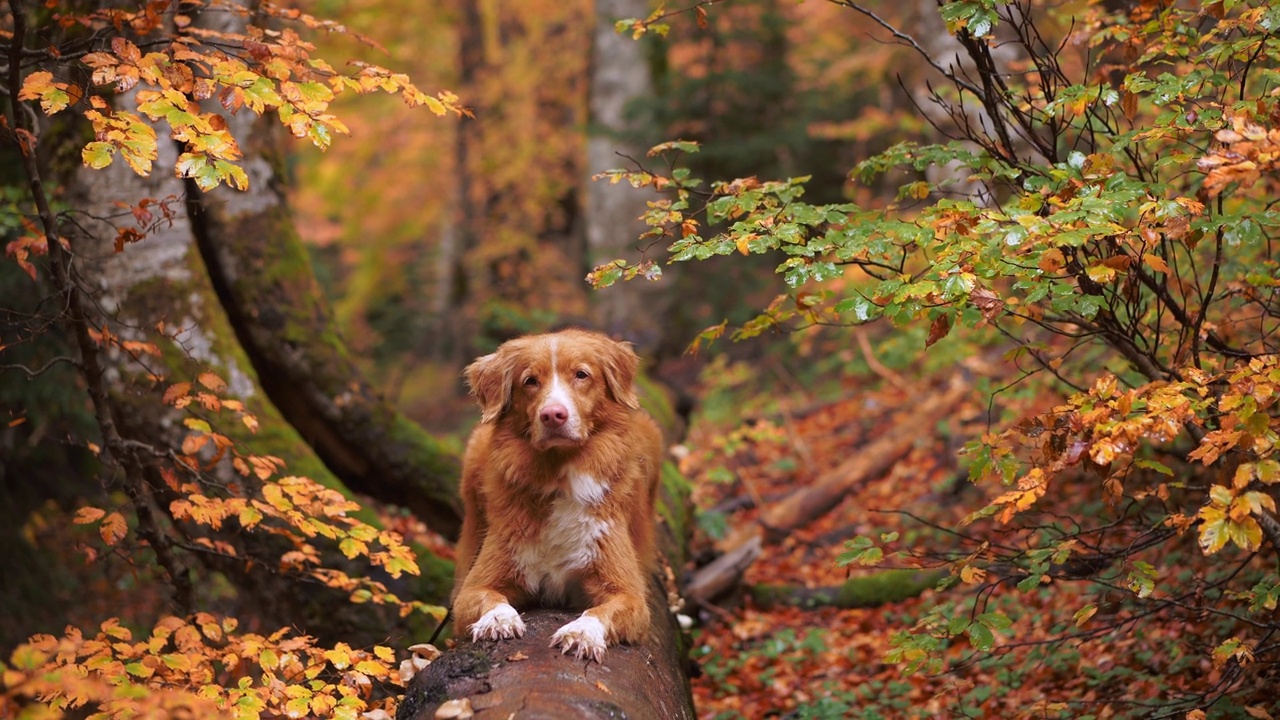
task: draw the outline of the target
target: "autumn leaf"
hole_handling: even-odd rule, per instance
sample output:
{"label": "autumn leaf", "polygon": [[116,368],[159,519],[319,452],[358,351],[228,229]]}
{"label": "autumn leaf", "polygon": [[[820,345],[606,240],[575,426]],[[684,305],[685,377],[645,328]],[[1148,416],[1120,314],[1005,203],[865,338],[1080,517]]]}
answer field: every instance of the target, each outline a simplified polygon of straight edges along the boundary
{"label": "autumn leaf", "polygon": [[940,314],[932,321],[926,341],[925,346],[927,348],[931,346],[946,336],[951,331],[951,319],[949,315],[945,314]]}
{"label": "autumn leaf", "polygon": [[118,512],[112,512],[104,518],[99,529],[100,534],[105,543],[109,546],[114,546],[126,535],[127,527],[124,517]]}
{"label": "autumn leaf", "polygon": [[1076,627],[1081,627],[1086,623],[1095,615],[1098,609],[1096,604],[1091,603],[1078,610],[1073,616]]}
{"label": "autumn leaf", "polygon": [[214,373],[206,371],[199,374],[197,379],[199,383],[208,389],[216,393],[225,391],[227,386],[221,377]]}
{"label": "autumn leaf", "polygon": [[88,143],[82,151],[82,160],[84,165],[93,169],[101,169],[110,165],[113,160],[116,149],[111,143],[96,141]]}
{"label": "autumn leaf", "polygon": [[82,507],[76,513],[73,520],[75,524],[86,524],[94,522],[105,516],[106,512],[104,510],[94,507]]}

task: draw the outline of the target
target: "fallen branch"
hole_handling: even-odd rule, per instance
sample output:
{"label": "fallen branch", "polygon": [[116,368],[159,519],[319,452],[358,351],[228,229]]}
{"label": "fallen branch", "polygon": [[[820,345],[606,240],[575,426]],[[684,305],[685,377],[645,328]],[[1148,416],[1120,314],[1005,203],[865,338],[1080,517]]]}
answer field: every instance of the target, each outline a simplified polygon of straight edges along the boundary
{"label": "fallen branch", "polygon": [[762,538],[757,535],[703,567],[697,572],[686,587],[684,595],[686,599],[697,604],[706,604],[726,593],[738,584],[746,570],[752,565],[762,552]]}

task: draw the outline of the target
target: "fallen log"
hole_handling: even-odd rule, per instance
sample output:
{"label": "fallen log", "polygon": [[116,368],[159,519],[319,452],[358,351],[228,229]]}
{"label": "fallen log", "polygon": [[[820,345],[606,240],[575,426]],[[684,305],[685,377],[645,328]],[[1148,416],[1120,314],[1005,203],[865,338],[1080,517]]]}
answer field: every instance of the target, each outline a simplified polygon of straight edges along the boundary
{"label": "fallen log", "polygon": [[893,427],[836,467],[819,476],[815,482],[800,489],[762,510],[757,521],[731,532],[719,545],[722,557],[699,569],[690,580],[686,596],[701,603],[707,603],[736,586],[759,553],[760,544],[780,542],[792,531],[815,520],[838,505],[843,498],[859,484],[883,474],[908,453],[928,428],[928,422],[948,415],[968,394],[969,386],[958,374],[941,391],[933,392],[919,403],[911,404]]}
{"label": "fallen log", "polygon": [[527,627],[523,638],[476,642],[460,640],[456,648],[443,654],[412,678],[400,703],[396,720],[432,720],[438,717],[471,717],[448,714],[464,703],[479,718],[553,718],[557,720],[591,720],[613,718],[636,720],[693,720],[694,714],[688,674],[687,645],[671,608],[677,601],[674,570],[683,566],[690,525],[688,486],[672,463],[664,465],[659,498],[657,542],[664,561],[650,579],[648,598],[652,621],[646,638],[641,644],[610,646],[601,663],[581,661],[548,646],[553,632],[579,615],[576,611],[544,608],[520,613]]}
{"label": "fallen log", "polygon": [[813,588],[794,584],[754,584],[745,589],[758,609],[768,609],[782,606],[809,609],[823,607],[832,607],[844,609],[871,608],[902,601],[918,596],[949,574],[947,569],[918,570],[894,569],[850,579],[839,585]]}
{"label": "fallen log", "polygon": [[696,604],[706,604],[736,587],[745,571],[752,565],[762,552],[762,540],[758,535],[750,538],[742,544],[699,569],[687,585],[684,592],[684,598]]}
{"label": "fallen log", "polygon": [[720,547],[728,550],[741,545],[763,528],[766,542],[776,542],[786,537],[789,532],[810,523],[835,507],[856,485],[883,474],[908,453],[919,439],[927,434],[933,421],[950,413],[968,395],[969,387],[958,375],[941,392],[934,392],[906,411],[888,431],[856,452],[848,459],[820,476],[812,483],[764,509],[761,513],[758,526],[747,526],[727,537]]}

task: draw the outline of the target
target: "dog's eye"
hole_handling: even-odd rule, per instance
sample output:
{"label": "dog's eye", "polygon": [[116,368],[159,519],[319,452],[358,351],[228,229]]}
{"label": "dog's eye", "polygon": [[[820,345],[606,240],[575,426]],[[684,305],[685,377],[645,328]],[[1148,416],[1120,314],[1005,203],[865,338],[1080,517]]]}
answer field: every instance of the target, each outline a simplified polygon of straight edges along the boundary
{"label": "dog's eye", "polygon": [[576,379],[584,380],[590,377],[589,373],[584,370],[578,370],[575,374]]}
{"label": "dog's eye", "polygon": [[531,376],[525,379],[524,384],[527,387],[534,387],[538,386],[539,382],[537,378],[533,376]]}

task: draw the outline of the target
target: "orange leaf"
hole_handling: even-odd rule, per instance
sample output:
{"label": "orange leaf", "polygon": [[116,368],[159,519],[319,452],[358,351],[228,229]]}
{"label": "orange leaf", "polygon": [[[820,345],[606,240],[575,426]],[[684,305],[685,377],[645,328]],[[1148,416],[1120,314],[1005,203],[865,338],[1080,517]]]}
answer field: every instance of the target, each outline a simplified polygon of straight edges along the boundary
{"label": "orange leaf", "polygon": [[211,372],[203,372],[198,377],[198,381],[207,388],[214,392],[220,392],[226,389],[226,383],[217,375]]}
{"label": "orange leaf", "polygon": [[122,515],[118,512],[113,512],[104,519],[99,529],[102,537],[108,546],[114,546],[125,536],[127,529],[126,523]]}
{"label": "orange leaf", "polygon": [[1151,254],[1143,254],[1143,261],[1154,270],[1158,272],[1168,274],[1170,271],[1168,266],[1160,256]]}
{"label": "orange leaf", "polygon": [[173,404],[178,398],[186,395],[189,391],[192,383],[186,382],[172,384],[164,393],[162,400],[165,404]]}
{"label": "orange leaf", "polygon": [[78,510],[72,521],[76,524],[87,524],[96,521],[101,518],[106,514],[104,510],[94,507],[83,507]]}

